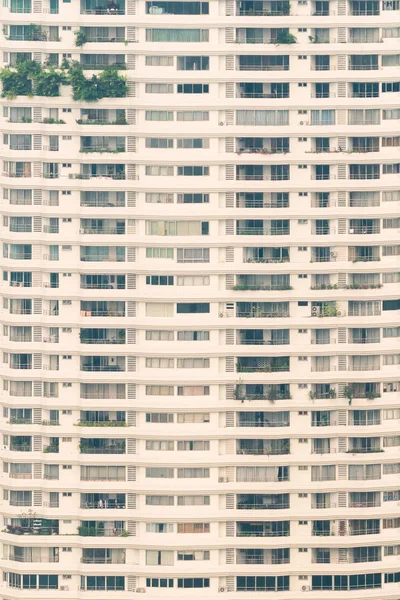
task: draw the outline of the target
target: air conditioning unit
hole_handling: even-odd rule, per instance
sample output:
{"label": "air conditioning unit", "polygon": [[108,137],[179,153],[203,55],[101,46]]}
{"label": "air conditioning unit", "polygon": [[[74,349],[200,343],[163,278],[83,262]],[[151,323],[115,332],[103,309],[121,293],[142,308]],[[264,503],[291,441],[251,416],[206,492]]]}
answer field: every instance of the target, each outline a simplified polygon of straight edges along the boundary
{"label": "air conditioning unit", "polygon": [[137,588],[136,591],[138,593],[145,593],[146,591],[146,589],[144,588]]}
{"label": "air conditioning unit", "polygon": [[220,587],[219,590],[220,593],[222,593],[226,591],[226,588],[224,587]]}
{"label": "air conditioning unit", "polygon": [[302,589],[303,592],[310,591],[310,586],[306,585],[303,585],[301,589]]}
{"label": "air conditioning unit", "polygon": [[315,306],[313,307],[312,307],[311,311],[311,315],[314,316],[318,316],[320,313],[320,307],[316,306]]}
{"label": "air conditioning unit", "polygon": [[219,126],[223,126],[226,124],[223,122],[219,122]]}
{"label": "air conditioning unit", "polygon": [[218,481],[221,483],[225,483],[228,482],[228,478],[224,477],[219,477]]}
{"label": "air conditioning unit", "polygon": [[59,589],[61,591],[69,591],[69,586],[60,586]]}

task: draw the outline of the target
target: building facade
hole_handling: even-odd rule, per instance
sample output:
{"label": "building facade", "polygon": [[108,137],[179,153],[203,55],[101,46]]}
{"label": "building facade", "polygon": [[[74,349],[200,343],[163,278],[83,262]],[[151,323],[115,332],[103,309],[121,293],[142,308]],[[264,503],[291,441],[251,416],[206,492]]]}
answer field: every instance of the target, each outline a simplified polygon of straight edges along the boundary
{"label": "building facade", "polygon": [[399,399],[400,0],[2,0],[1,197],[1,508],[1,599],[126,599],[142,592],[148,598],[218,598],[398,600],[400,596],[400,408]]}

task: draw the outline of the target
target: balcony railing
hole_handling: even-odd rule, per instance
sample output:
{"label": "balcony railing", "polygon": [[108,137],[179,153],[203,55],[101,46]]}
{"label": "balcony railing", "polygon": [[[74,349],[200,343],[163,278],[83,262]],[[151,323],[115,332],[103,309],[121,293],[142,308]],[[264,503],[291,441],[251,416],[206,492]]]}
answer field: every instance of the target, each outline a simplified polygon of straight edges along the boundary
{"label": "balcony railing", "polygon": [[288,312],[283,311],[275,312],[267,312],[260,310],[255,310],[253,311],[247,311],[243,312],[241,311],[237,311],[236,316],[240,318],[282,318],[286,318],[290,316]]}
{"label": "balcony railing", "polygon": [[237,502],[237,510],[274,510],[289,509],[290,507],[290,502],[265,504],[266,503],[255,503]]}
{"label": "balcony railing", "polygon": [[76,423],[76,426],[93,427],[126,427],[127,423],[123,421],[83,421],[81,420]]}
{"label": "balcony railing", "polygon": [[263,421],[239,421],[238,425],[236,426],[241,427],[259,427],[263,428],[280,427],[286,427],[290,426],[290,422],[288,421],[274,421],[270,422],[267,420]]}
{"label": "balcony railing", "polygon": [[283,340],[269,340],[251,339],[245,338],[247,339],[241,339],[238,341],[238,345],[287,345],[291,344],[289,339]]}
{"label": "balcony railing", "polygon": [[10,443],[10,451],[25,452],[32,452],[32,446],[28,444],[18,444]]}
{"label": "balcony railing", "polygon": [[10,554],[8,558],[8,560],[9,560],[26,563],[37,563],[35,562],[44,563],[58,563],[59,561],[59,556],[55,555],[56,556],[52,556],[44,557],[40,556],[33,558],[33,557]]}
{"label": "balcony railing", "polygon": [[237,235],[290,235],[290,227],[284,227],[277,229],[274,228],[269,230],[262,227],[237,227],[236,232]]}
{"label": "balcony railing", "polygon": [[261,455],[265,456],[280,455],[286,455],[290,454],[290,448],[272,449],[273,448],[267,449],[262,449],[254,448],[256,449],[246,448],[239,448],[236,453],[238,455]]}
{"label": "balcony railing", "polygon": [[81,559],[81,563],[88,564],[125,564],[125,557],[118,558],[112,557],[82,557]]}
{"label": "balcony railing", "polygon": [[290,531],[283,531],[279,532],[275,531],[267,531],[263,532],[259,531],[250,532],[246,531],[240,532],[242,531],[238,531],[237,533],[237,537],[249,537],[253,538],[258,537],[285,537],[290,535]]}
{"label": "balcony railing", "polygon": [[105,454],[109,455],[112,454],[125,454],[126,450],[125,447],[120,447],[116,446],[100,448],[81,445],[80,450],[81,454],[98,454],[102,455]]}

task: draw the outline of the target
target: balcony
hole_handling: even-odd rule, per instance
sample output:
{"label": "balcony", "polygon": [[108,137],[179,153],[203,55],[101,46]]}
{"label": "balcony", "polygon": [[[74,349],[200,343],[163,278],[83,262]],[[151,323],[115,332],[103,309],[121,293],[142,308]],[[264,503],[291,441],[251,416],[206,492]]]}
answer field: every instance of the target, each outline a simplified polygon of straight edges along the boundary
{"label": "balcony", "polygon": [[6,559],[17,562],[26,563],[58,563],[59,559],[58,548],[56,547],[49,548],[31,547],[22,548],[17,546],[10,546],[9,556]]}
{"label": "balcony", "polygon": [[9,447],[10,451],[23,452],[32,452],[33,449],[31,436],[10,436],[10,443]]}
{"label": "balcony", "polygon": [[237,537],[285,537],[290,535],[290,521],[267,521],[265,522],[237,522],[236,527],[236,533]]}
{"label": "balcony", "polygon": [[80,508],[90,510],[107,509],[126,509],[126,494],[94,493],[86,493],[81,495],[81,499]]}
{"label": "balcony", "polygon": [[18,535],[59,535],[59,521],[54,519],[44,519],[40,517],[33,518],[29,517],[24,518],[19,518],[11,519],[11,523],[6,525],[7,533]]}
{"label": "balcony", "polygon": [[236,564],[250,564],[255,565],[270,564],[274,565],[283,564],[290,564],[290,552],[289,548],[271,549],[273,550],[261,549],[249,549],[236,549]]}
{"label": "balcony", "polygon": [[260,427],[264,428],[277,427],[290,427],[290,414],[288,411],[272,412],[262,412],[258,411],[256,412],[241,412],[237,413],[237,427]]}
{"label": "balcony", "polygon": [[126,415],[125,411],[99,411],[94,410],[90,411],[80,411],[80,420],[76,424],[77,426],[94,427],[123,427],[127,426],[126,419]]}
{"label": "balcony", "polygon": [[286,219],[284,220],[273,220],[269,221],[257,220],[238,220],[236,224],[236,235],[275,235],[290,235],[290,221]]}
{"label": "balcony", "polygon": [[126,69],[125,54],[80,54],[80,65],[82,69],[93,70],[102,70],[110,68],[116,68],[120,70]]}
{"label": "balcony", "polygon": [[349,257],[349,261],[356,262],[371,262],[380,261],[380,246],[349,246],[348,249]]}
{"label": "balcony", "polygon": [[379,0],[354,0],[349,2],[349,14],[352,16],[376,16],[380,14],[380,4]]}
{"label": "balcony", "polygon": [[121,372],[125,371],[125,357],[99,356],[94,356],[88,357],[84,356],[86,357],[81,357],[81,361],[80,365],[81,371],[92,372]]}
{"label": "balcony", "polygon": [[101,179],[124,180],[126,179],[125,164],[82,164],[80,174],[71,174],[71,177],[77,179]]}
{"label": "balcony", "polygon": [[242,2],[237,2],[236,7],[236,15],[243,16],[286,16],[290,15],[290,2],[286,0],[245,0]]}
{"label": "balcony", "polygon": [[[81,109],[81,117],[77,121],[78,124],[91,125],[127,125],[128,123],[126,119],[126,113],[125,109]],[[103,192],[106,193],[112,194],[112,192]]]}
{"label": "balcony", "polygon": [[273,510],[290,509],[290,494],[237,494],[237,510]]}
{"label": "balcony", "polygon": [[118,1],[114,0],[97,0],[94,8],[92,0],[81,0],[80,9],[80,14],[97,15],[125,15],[125,2]]}
{"label": "balcony", "polygon": [[[105,383],[107,384],[89,383],[81,383],[80,388],[80,398],[85,399],[98,399],[117,400],[126,398],[126,388],[125,384]],[[95,417],[95,421],[110,420],[114,420],[109,416],[107,416],[108,411],[99,411],[99,415]],[[92,411],[81,411],[81,420],[86,421],[92,421]]]}
{"label": "balcony", "polygon": [[237,302],[236,309],[236,316],[239,318],[285,318],[289,317],[289,302]]}
{"label": "balcony", "polygon": [[290,285],[290,275],[243,275],[241,274],[236,276],[236,284],[232,289],[237,291],[254,290],[266,290],[270,291],[277,290],[289,290],[293,288]]}
{"label": "balcony", "polygon": [[116,219],[81,219],[80,224],[80,234],[101,235],[109,235],[124,234],[126,233],[125,220],[123,219],[120,220]]}
{"label": "balcony", "polygon": [[[126,38],[125,31],[125,27],[81,27],[80,31],[82,32],[81,36],[83,36],[84,43],[108,43],[125,42]],[[112,4],[114,9],[118,10],[118,3],[109,3]],[[117,14],[123,14],[122,12]]]}
{"label": "balcony", "polygon": [[360,453],[364,454],[371,453],[377,453],[385,451],[380,447],[380,438],[349,438],[349,446],[348,453]]}
{"label": "balcony", "polygon": [[278,247],[272,248],[264,247],[245,247],[243,250],[243,262],[248,263],[263,263],[267,264],[272,263],[285,263],[290,262],[290,251],[289,247]]}
{"label": "balcony", "polygon": [[88,317],[126,317],[125,306],[125,302],[113,301],[81,301],[81,316]]}
{"label": "balcony", "polygon": [[251,400],[267,400],[271,401],[291,399],[290,388],[289,384],[240,384],[236,386],[235,399],[240,401]]}
{"label": "balcony", "polygon": [[288,357],[238,357],[236,367],[238,373],[263,373],[286,372],[290,372],[290,358]]}
{"label": "balcony", "polygon": [[273,165],[269,166],[263,165],[236,165],[236,180],[253,181],[286,181],[290,180],[290,165]]}
{"label": "balcony", "polygon": [[274,330],[268,329],[243,329],[237,330],[236,343],[239,345],[286,345],[290,344],[290,331],[287,329]]}
{"label": "balcony", "polygon": [[290,97],[289,84],[287,83],[278,83],[256,82],[242,82],[236,84],[236,97],[239,98],[265,99],[288,98]]}
{"label": "balcony", "polygon": [[290,454],[290,439],[268,440],[250,440],[242,439],[237,441],[236,446],[236,454],[239,455],[255,456],[260,455],[269,456]]}
{"label": "balcony", "polygon": [[378,519],[362,519],[360,520],[349,520],[348,524],[349,526],[349,535],[353,536],[354,535],[376,535],[380,534],[380,523]]}
{"label": "balcony", "polygon": [[236,151],[239,155],[243,153],[258,154],[285,154],[290,152],[289,138],[236,138]]}
{"label": "balcony", "polygon": [[80,445],[80,454],[98,454],[105,455],[126,454],[126,444],[125,440],[115,439],[100,439],[98,438],[86,439],[81,438]]}
{"label": "balcony", "polygon": [[81,562],[85,564],[125,564],[126,562],[125,550],[113,548],[114,549],[102,548],[83,548]]}
{"label": "balcony", "polygon": [[80,334],[80,344],[126,344],[126,333],[125,329],[81,329]]}
{"label": "balcony", "polygon": [[113,246],[80,246],[80,260],[83,262],[125,262],[125,247]]}
{"label": "balcony", "polygon": [[103,521],[99,522],[93,521],[82,521],[80,526],[78,528],[78,535],[86,537],[125,537],[129,535],[127,531],[124,528],[124,523],[120,521]]}
{"label": "balcony", "polygon": [[330,387],[330,384],[313,384],[309,393],[310,400],[319,399],[332,399],[338,397],[335,389]]}
{"label": "balcony", "polygon": [[93,137],[95,136],[86,136],[81,138],[81,142],[80,153],[92,153],[96,152],[101,153],[118,153],[126,151],[125,141],[125,137],[105,136]]}

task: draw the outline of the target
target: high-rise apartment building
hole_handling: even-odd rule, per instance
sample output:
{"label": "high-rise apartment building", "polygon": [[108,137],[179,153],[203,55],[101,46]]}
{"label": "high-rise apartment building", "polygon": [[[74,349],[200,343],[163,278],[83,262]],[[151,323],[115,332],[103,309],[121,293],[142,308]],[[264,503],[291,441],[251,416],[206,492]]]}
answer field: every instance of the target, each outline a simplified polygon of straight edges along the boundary
{"label": "high-rise apartment building", "polygon": [[400,398],[399,394],[400,0],[2,0],[1,191],[1,414],[1,600],[124,599],[143,593],[147,599],[308,599],[397,600],[400,596]]}

